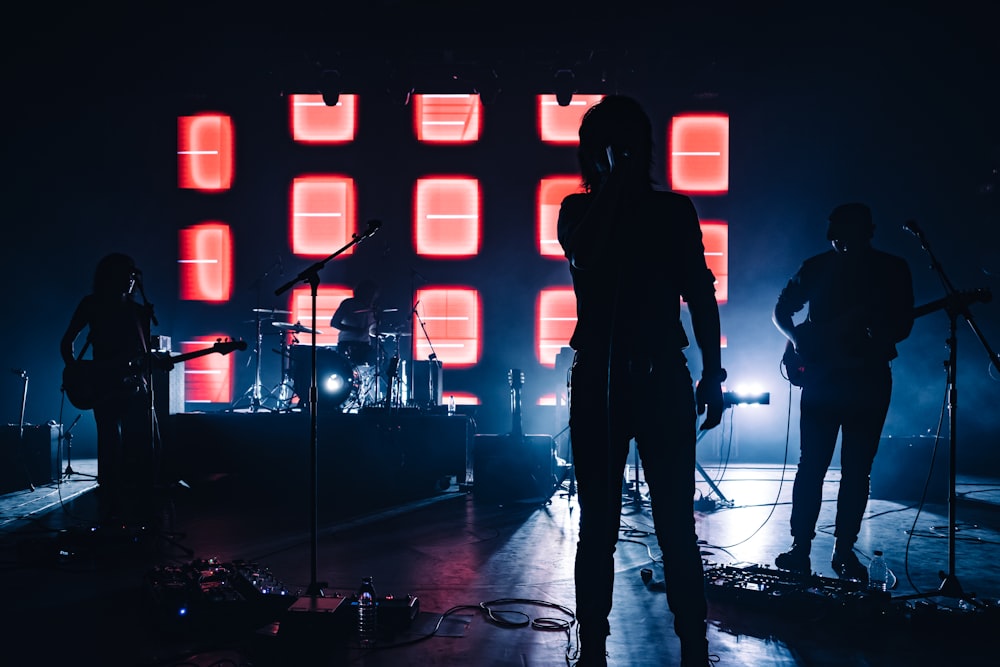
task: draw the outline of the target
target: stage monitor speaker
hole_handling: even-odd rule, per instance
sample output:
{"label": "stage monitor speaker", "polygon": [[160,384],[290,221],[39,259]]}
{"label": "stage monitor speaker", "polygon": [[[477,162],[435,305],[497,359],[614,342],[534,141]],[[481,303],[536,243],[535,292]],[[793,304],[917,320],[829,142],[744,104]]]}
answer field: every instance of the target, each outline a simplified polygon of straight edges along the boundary
{"label": "stage monitor speaker", "polygon": [[3,431],[0,447],[0,493],[7,493],[47,484],[59,478],[61,474],[61,458],[59,450],[59,426],[54,424],[34,425],[25,426],[22,439],[19,426],[8,424]]}
{"label": "stage monitor speaker", "polygon": [[410,382],[412,389],[413,404],[422,407],[438,406],[443,404],[443,390],[442,386],[443,372],[442,363],[436,359],[432,361],[414,361],[412,365],[412,375]]}
{"label": "stage monitor speaker", "polygon": [[543,502],[549,499],[555,491],[556,479],[555,442],[550,435],[525,435],[521,437],[509,435],[475,435],[473,445],[473,490],[475,499],[490,502]]}
{"label": "stage monitor speaker", "polygon": [[[936,456],[934,452],[934,436],[882,436],[871,472],[870,498],[898,501],[919,501],[927,487],[926,501],[932,503],[947,502],[949,487],[948,439],[940,439]],[[931,479],[928,483],[928,471]],[[933,456],[933,471],[931,468]]]}

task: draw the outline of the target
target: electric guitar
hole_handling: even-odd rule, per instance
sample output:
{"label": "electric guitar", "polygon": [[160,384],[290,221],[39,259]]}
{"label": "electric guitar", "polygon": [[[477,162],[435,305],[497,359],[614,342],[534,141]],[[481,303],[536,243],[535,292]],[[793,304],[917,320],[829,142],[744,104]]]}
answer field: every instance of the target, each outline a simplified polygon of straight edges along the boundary
{"label": "electric guitar", "polygon": [[[989,288],[978,288],[976,289],[963,291],[935,300],[914,308],[913,313],[914,320],[918,318],[941,309],[953,309],[964,308],[976,302],[989,302],[992,298],[992,293]],[[802,387],[806,379],[808,364],[796,350],[790,339],[786,344],[781,361],[785,376],[792,385]],[[813,326],[808,320],[796,326],[796,331],[807,331]]]}
{"label": "electric guitar", "polygon": [[[71,404],[78,409],[87,410],[130,393],[139,392],[145,390],[145,381],[142,375],[144,363],[140,357],[126,362],[80,359],[64,367],[62,379],[62,387]],[[156,364],[170,369],[175,364],[214,353],[226,355],[235,350],[246,350],[247,344],[244,340],[233,341],[220,339],[210,347],[192,352],[171,356],[157,355]]]}

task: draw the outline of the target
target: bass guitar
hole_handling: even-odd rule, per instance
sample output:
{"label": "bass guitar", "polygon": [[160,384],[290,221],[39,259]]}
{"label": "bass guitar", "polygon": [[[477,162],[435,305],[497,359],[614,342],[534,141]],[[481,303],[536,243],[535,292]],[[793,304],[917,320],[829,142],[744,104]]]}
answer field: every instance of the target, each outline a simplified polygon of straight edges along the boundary
{"label": "bass guitar", "polygon": [[[140,358],[124,362],[102,361],[87,359],[80,359],[64,367],[62,378],[62,387],[70,403],[79,410],[89,410],[103,403],[129,394],[145,390],[145,382],[142,376],[144,361]],[[170,356],[157,355],[156,365],[169,369],[176,364],[210,354],[219,354],[226,355],[235,350],[246,350],[247,344],[244,340],[233,341],[220,339],[210,347],[192,352]]]}
{"label": "bass guitar", "polygon": [[[992,293],[989,288],[978,288],[976,289],[963,291],[935,300],[914,308],[913,315],[915,319],[942,309],[963,309],[976,302],[989,302],[992,298]],[[806,380],[808,366],[789,339],[786,343],[781,362],[785,377],[793,385],[801,387]],[[796,332],[801,328],[806,329],[813,325],[807,321],[796,326]]]}

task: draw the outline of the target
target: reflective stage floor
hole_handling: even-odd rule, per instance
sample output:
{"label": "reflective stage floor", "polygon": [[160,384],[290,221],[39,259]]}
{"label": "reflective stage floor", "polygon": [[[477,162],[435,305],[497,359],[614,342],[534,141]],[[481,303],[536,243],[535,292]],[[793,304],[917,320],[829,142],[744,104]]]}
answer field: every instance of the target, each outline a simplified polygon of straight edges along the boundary
{"label": "reflective stage floor", "polygon": [[[577,530],[576,499],[569,478],[546,497],[488,501],[476,498],[474,487],[456,485],[407,502],[379,503],[380,479],[371,477],[368,493],[345,497],[337,507],[314,505],[307,474],[298,485],[271,485],[226,474],[186,480],[172,490],[163,513],[164,528],[97,525],[94,501],[94,460],[79,460],[60,482],[7,494],[0,501],[4,570],[3,612],[4,664],[133,666],[370,665],[556,667],[573,663],[575,646],[573,562]],[[805,665],[994,665],[1000,572],[1000,479],[959,477],[953,540],[946,505],[872,498],[857,548],[863,563],[880,548],[899,582],[888,600],[879,600],[835,579],[829,561],[838,472],[830,471],[813,554],[814,576],[798,580],[769,568],[775,555],[789,546],[787,526],[793,467],[764,465],[706,469],[696,477],[702,497],[697,515],[710,595],[710,644],[720,666]],[[623,485],[623,512],[608,665],[635,667],[677,665],[678,648],[662,588],[663,575],[641,477],[630,470]],[[352,597],[364,577],[374,578],[382,632],[372,649],[358,647]],[[338,484],[329,477],[318,486]]]}

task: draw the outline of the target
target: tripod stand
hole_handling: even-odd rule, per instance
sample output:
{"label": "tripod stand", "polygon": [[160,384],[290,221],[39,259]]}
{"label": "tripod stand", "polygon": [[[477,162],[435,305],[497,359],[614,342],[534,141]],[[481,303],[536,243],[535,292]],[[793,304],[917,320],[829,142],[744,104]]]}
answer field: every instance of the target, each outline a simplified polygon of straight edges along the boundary
{"label": "tripod stand", "polygon": [[62,477],[67,480],[71,475],[75,475],[96,479],[96,475],[85,474],[74,471],[71,465],[72,451],[72,430],[79,421],[82,415],[78,414],[67,430],[63,430],[61,423],[59,437],[61,441],[65,443],[65,448],[67,464]]}
{"label": "tripod stand", "polygon": [[899,599],[908,599],[943,596],[967,602],[980,607],[974,593],[966,593],[957,577],[955,548],[957,527],[956,523],[956,483],[958,394],[957,387],[957,322],[959,314],[966,320],[987,352],[994,367],[1000,372],[1000,358],[990,347],[975,321],[969,307],[968,298],[956,290],[933,253],[922,231],[915,222],[909,221],[902,227],[916,236],[931,260],[931,268],[936,271],[946,292],[946,308],[949,318],[949,335],[948,339],[949,357],[946,362],[949,426],[949,482],[948,505],[949,520],[948,543],[948,572],[940,571],[941,584],[936,592],[903,596]]}

